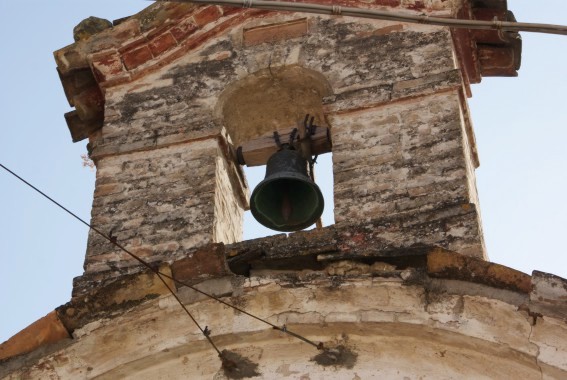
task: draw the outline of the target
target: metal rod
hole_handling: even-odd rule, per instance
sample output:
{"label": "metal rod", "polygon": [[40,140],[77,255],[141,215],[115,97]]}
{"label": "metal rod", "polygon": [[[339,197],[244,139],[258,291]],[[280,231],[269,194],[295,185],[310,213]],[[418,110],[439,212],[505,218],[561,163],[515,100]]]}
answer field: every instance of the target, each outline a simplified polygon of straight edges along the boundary
{"label": "metal rod", "polygon": [[[444,26],[455,28],[491,30],[499,30],[509,32],[530,32],[563,35],[567,35],[567,26],[550,24],[534,23],[526,23],[494,20],[490,21],[460,19],[407,14],[398,12],[331,5],[326,5],[280,1],[252,0],[174,0],[168,2],[176,2],[202,4],[217,5],[280,11],[299,12],[332,15],[337,15],[402,22]],[[166,2],[166,0],[155,0],[159,2]]]}

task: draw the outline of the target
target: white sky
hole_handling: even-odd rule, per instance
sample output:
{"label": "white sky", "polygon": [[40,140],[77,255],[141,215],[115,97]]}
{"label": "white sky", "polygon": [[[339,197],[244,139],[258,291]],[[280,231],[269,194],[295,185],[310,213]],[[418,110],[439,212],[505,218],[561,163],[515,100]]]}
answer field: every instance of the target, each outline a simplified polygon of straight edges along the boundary
{"label": "white sky", "polygon": [[[487,78],[474,87],[470,103],[481,163],[477,175],[486,242],[490,260],[529,273],[535,269],[567,277],[567,255],[562,236],[567,233],[567,204],[564,196],[567,186],[567,104],[565,93],[567,86],[567,37],[523,33],[522,69],[518,78]],[[72,29],[81,20],[92,15],[112,20],[135,13],[150,4],[143,0],[66,0],[50,1],[40,0],[16,1],[0,0],[2,52],[0,56],[0,112],[0,161],[89,222],[95,174],[82,166],[80,157],[86,150],[86,142],[72,143],[63,116],[69,109],[56,72],[52,52],[72,42]],[[87,229],[0,169],[0,343],[71,298],[72,278],[81,275],[87,239]],[[508,5],[519,21],[567,24],[567,13],[564,0],[521,1],[509,0]],[[257,227],[246,224],[247,235]]]}

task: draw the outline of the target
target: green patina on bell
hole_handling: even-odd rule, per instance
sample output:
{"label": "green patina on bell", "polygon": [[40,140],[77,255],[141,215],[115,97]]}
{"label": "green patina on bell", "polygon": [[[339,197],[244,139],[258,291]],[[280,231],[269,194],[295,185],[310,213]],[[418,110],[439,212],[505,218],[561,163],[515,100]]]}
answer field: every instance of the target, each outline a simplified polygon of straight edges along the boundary
{"label": "green patina on bell", "polygon": [[324,200],[320,189],[309,177],[307,173],[307,162],[298,151],[287,148],[284,148],[271,156],[266,165],[266,177],[253,191],[250,202],[252,214],[259,223],[271,229],[284,232],[298,231],[315,223],[320,217],[324,208]]}

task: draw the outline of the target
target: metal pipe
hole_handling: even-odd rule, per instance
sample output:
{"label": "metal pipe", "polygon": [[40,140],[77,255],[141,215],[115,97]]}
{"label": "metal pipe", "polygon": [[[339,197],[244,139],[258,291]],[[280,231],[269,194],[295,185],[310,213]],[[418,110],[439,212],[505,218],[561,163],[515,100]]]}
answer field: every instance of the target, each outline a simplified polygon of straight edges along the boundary
{"label": "metal pipe", "polygon": [[567,26],[563,25],[512,22],[495,20],[491,21],[473,20],[435,17],[424,15],[413,15],[397,12],[366,9],[333,5],[324,5],[308,3],[299,3],[283,1],[249,0],[155,0],[161,2],[176,2],[202,4],[217,5],[280,11],[299,12],[332,15],[337,15],[402,22],[444,26],[455,28],[490,30],[499,30],[509,32],[530,32],[563,35],[567,35]]}

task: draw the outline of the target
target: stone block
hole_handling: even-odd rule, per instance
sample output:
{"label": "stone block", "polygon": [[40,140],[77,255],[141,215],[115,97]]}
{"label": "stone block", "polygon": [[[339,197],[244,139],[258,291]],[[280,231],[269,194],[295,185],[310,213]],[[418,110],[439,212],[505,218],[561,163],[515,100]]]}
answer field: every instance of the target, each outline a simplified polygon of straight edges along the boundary
{"label": "stone block", "polygon": [[530,294],[529,310],[532,312],[567,320],[567,280],[555,275],[537,271],[533,271],[531,280],[532,288]]}
{"label": "stone block", "polygon": [[533,331],[530,337],[530,342],[539,348],[538,360],[549,365],[567,372],[567,328],[564,319],[557,319],[549,317],[538,318],[535,324],[532,328]]}
{"label": "stone block", "polygon": [[[216,242],[231,243],[241,239],[242,229],[241,221],[247,198],[246,189],[240,180],[234,163],[225,156],[223,145],[219,137],[160,147],[147,151],[127,153],[97,158],[97,178],[92,217],[99,229],[113,234],[123,246],[150,262],[173,261],[186,257],[188,253],[201,246]],[[108,242],[91,232],[89,238],[85,268],[87,273],[99,272],[112,273],[114,277],[131,267],[137,267],[137,263]]]}
{"label": "stone block", "polygon": [[212,244],[207,246],[199,248],[188,257],[175,261],[172,265],[172,271],[174,278],[182,282],[186,282],[190,284],[196,283],[208,278],[217,277],[221,277],[231,273],[227,264],[224,244]]}
{"label": "stone block", "polygon": [[91,63],[93,70],[95,76],[98,82],[101,83],[108,81],[113,78],[125,74],[125,70],[120,55],[117,51],[110,51],[94,55],[91,58]]}
{"label": "stone block", "polygon": [[198,27],[202,27],[220,18],[222,14],[218,6],[214,5],[204,6],[197,12],[193,16],[195,22]]}
{"label": "stone block", "polygon": [[172,48],[173,47],[177,46],[177,42],[173,35],[169,31],[154,38],[150,41],[148,45],[154,57],[156,57]]}
{"label": "stone block", "polygon": [[181,42],[182,41],[195,32],[199,28],[195,24],[192,19],[187,19],[178,23],[170,29],[170,32],[177,42]]}
{"label": "stone block", "polygon": [[[70,302],[55,309],[58,315],[68,331],[72,332],[76,329],[99,319],[112,317],[146,301],[177,290],[172,280],[164,276],[160,276],[152,271],[147,270],[115,278],[105,275],[98,279],[94,276],[85,275],[74,282],[74,294],[77,286],[84,288],[81,294],[76,294]],[[166,263],[157,268],[162,273],[170,277],[172,276],[171,269]]]}
{"label": "stone block", "polygon": [[138,47],[131,50],[125,51],[122,55],[122,60],[127,70],[132,70],[145,63],[153,58],[152,52],[149,46],[143,45]]}
{"label": "stone block", "polygon": [[[355,220],[371,220],[397,214],[442,208],[449,203],[459,203],[466,204],[476,201],[476,194],[469,185],[474,174],[464,169],[472,165],[464,142],[467,138],[461,116],[460,97],[455,90],[420,97],[384,107],[375,107],[345,114],[332,115],[328,119],[332,125],[335,219],[339,224]],[[400,83],[395,91],[401,92],[446,80],[454,84],[461,80],[451,72],[435,75],[431,78],[420,78]],[[481,241],[479,220],[474,220],[470,226],[462,226],[469,232],[476,231]],[[480,253],[467,252],[475,255]]]}
{"label": "stone block", "polygon": [[497,264],[492,263],[476,258],[458,254],[440,249],[437,249],[427,255],[427,271],[430,276],[435,277],[449,278],[457,280],[468,281],[521,292],[526,294],[530,292],[531,288],[530,276],[519,271]]}
{"label": "stone block", "polygon": [[[209,295],[217,297],[224,297],[231,296],[235,290],[234,285],[234,280],[233,276],[223,276],[225,277],[217,278],[207,279],[198,283],[191,286]],[[192,304],[196,302],[209,299],[209,297],[190,288],[186,287],[180,287],[178,295],[179,297],[184,304]],[[183,281],[186,282],[194,282],[195,278],[193,281]]]}
{"label": "stone block", "polygon": [[243,30],[243,41],[245,46],[251,46],[266,43],[273,43],[299,37],[308,34],[308,24],[307,19],[296,20],[283,23],[264,25]]}
{"label": "stone block", "polygon": [[27,353],[49,344],[55,343],[64,339],[70,338],[69,333],[58,317],[56,312],[53,311],[48,314],[27,327],[0,345],[0,362],[9,358]]}

